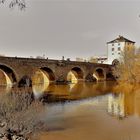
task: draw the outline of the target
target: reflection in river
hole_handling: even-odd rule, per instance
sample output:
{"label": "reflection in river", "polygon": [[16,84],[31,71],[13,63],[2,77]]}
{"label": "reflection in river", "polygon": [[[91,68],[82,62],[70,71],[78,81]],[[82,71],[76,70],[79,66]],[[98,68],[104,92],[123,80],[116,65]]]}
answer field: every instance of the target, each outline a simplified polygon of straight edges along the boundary
{"label": "reflection in river", "polygon": [[44,133],[38,138],[41,140],[53,140],[57,138],[57,140],[78,140],[76,139],[85,140],[85,139],[92,140],[94,139],[99,140],[139,140],[140,136],[139,129],[140,131],[140,89],[135,87],[130,90],[124,91],[126,90],[115,91],[116,84],[108,82],[102,83],[81,83],[65,85],[49,85],[47,91],[52,91],[51,93],[55,95],[63,95],[66,99],[71,100],[76,99],[76,101],[67,102],[63,104],[61,103],[47,104],[47,113],[44,114],[44,118],[47,122],[49,132]]}
{"label": "reflection in river", "polygon": [[114,115],[120,117],[135,116],[139,116],[140,118],[140,88],[133,88],[130,91],[119,93],[110,94],[109,98],[108,96],[108,112],[112,115]]}
{"label": "reflection in river", "polygon": [[110,82],[91,83],[90,83],[88,83],[80,82],[75,84],[61,85],[56,85],[52,83],[50,84],[41,85],[37,85],[33,87],[34,94],[40,96],[46,93],[48,93],[57,97],[61,99],[62,98],[64,98],[68,100],[76,100],[81,99],[103,95],[108,94],[108,109],[107,107],[108,112],[110,115],[120,117],[120,118],[125,117],[131,115],[140,115],[140,90],[138,87],[137,89],[133,88],[130,90],[126,91],[122,90],[118,91],[114,91],[114,87],[116,86],[116,83]]}
{"label": "reflection in river", "polygon": [[47,88],[48,88],[50,83],[47,82],[47,83],[40,84],[34,85],[32,87],[33,92],[36,98],[38,98],[43,95],[46,90],[47,92]]}
{"label": "reflection in river", "polygon": [[[47,83],[33,85],[32,90],[36,98],[37,97],[38,98],[44,95],[44,94],[47,95],[48,94],[60,99],[71,100],[76,100],[88,98],[98,96],[104,95],[108,95],[108,106],[107,110],[108,112],[111,116],[124,117],[131,115],[135,115],[140,116],[140,89],[138,88],[133,88],[130,90],[125,91],[123,90],[118,91],[114,91],[114,87],[116,87],[116,83],[112,82],[108,82],[90,83],[80,82],[73,84],[75,83],[64,85],[57,85],[53,83],[45,82]],[[23,88],[13,88],[9,85],[5,86],[1,86],[0,89],[0,93],[5,93],[17,91],[24,91],[24,90],[28,91],[29,90],[25,88],[21,89]]]}
{"label": "reflection in river", "polygon": [[40,140],[55,140],[53,139],[62,140],[94,140],[92,139],[99,140],[139,140],[140,136],[139,129],[140,131],[140,117],[138,113],[140,109],[139,103],[140,105],[140,94],[135,92],[137,94],[136,97],[133,93],[129,94],[114,93],[116,94],[109,93],[104,95],[89,98],[81,100],[73,101],[62,104],[63,103],[47,104],[47,112],[43,114],[43,118],[46,120],[48,127],[49,132],[46,132],[42,133],[39,137]]}
{"label": "reflection in river", "polygon": [[[121,89],[116,91],[116,83],[110,82],[88,83],[80,82],[73,84],[61,85],[57,85],[52,82],[48,83],[33,85],[32,89],[36,97],[39,97],[43,95],[48,95],[48,94],[60,99],[61,101],[64,99],[70,102],[64,102],[46,103],[46,111],[42,115],[42,119],[45,119],[47,122],[49,132],[45,132],[37,139],[44,140],[53,140],[57,138],[57,140],[79,140],[77,139],[84,140],[86,139],[91,140],[124,140],[139,140],[140,136],[139,130],[140,130],[140,87],[134,87],[130,89],[125,90]],[[10,88],[6,87],[1,87],[0,92],[6,93],[9,92]],[[15,90],[11,88],[11,91]]]}
{"label": "reflection in river", "polygon": [[106,94],[110,92],[112,90],[113,86],[116,83],[103,82],[96,84],[98,83],[93,83],[77,82],[79,83],[75,83],[64,85],[56,85],[52,83],[47,83],[43,84],[33,85],[33,91],[36,96],[43,96],[41,95],[50,93],[49,94],[58,96],[60,98],[70,99],[72,100],[84,98],[100,95]]}
{"label": "reflection in river", "polygon": [[125,115],[124,104],[125,106],[124,101],[124,99],[125,95],[123,94],[111,94],[110,96],[109,94],[108,101],[108,112],[113,115],[120,117],[124,117]]}

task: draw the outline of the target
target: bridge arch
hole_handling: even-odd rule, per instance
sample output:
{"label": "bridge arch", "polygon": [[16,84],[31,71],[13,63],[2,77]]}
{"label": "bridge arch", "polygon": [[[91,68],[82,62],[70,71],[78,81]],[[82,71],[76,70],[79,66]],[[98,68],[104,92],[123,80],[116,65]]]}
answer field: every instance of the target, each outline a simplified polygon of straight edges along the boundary
{"label": "bridge arch", "polygon": [[[11,67],[4,64],[0,64],[0,72],[2,77],[1,78],[3,77],[4,79],[4,76],[7,82],[6,81],[4,85],[12,84],[10,85],[12,85],[16,83],[17,81],[17,76],[15,72]],[[2,79],[0,84],[2,84],[4,82]]]}
{"label": "bridge arch", "polygon": [[104,69],[105,68],[98,67],[94,70],[93,75],[93,77],[95,77],[97,81],[102,81],[106,80],[106,73]]}
{"label": "bridge arch", "polygon": [[80,80],[83,80],[84,76],[84,74],[83,70],[79,67],[75,67],[71,68],[72,69],[68,72],[67,77],[67,81],[74,83],[76,83]]}
{"label": "bridge arch", "polygon": [[47,67],[40,67],[42,68],[38,68],[37,71],[36,69],[32,77],[32,83],[33,85],[40,84],[49,83],[55,81],[55,75],[52,69],[51,69]]}
{"label": "bridge arch", "polygon": [[45,73],[48,77],[50,81],[55,81],[55,75],[52,69],[47,67],[41,67],[43,68],[39,68],[44,72],[45,72]]}
{"label": "bridge arch", "polygon": [[115,66],[119,64],[120,63],[118,59],[114,59],[112,62],[112,65]]}

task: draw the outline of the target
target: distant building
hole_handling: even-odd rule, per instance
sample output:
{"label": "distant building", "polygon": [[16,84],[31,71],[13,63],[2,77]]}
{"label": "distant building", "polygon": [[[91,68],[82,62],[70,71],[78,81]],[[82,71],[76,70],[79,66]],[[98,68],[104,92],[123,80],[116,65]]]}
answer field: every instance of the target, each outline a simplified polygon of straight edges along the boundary
{"label": "distant building", "polygon": [[107,57],[103,56],[93,56],[95,57],[90,57],[88,60],[88,62],[93,63],[105,63],[107,61]]}
{"label": "distant building", "polygon": [[76,58],[76,61],[80,62],[84,62],[84,59],[82,58]]}
{"label": "distant building", "polygon": [[43,56],[36,56],[36,59],[45,59],[45,57]]}
{"label": "distant building", "polygon": [[122,52],[127,50],[128,51],[133,49],[134,51],[135,43],[135,42],[128,39],[124,37],[119,35],[118,38],[115,39],[109,42],[107,42],[107,56],[93,56],[86,60],[87,59],[81,58],[76,58],[76,61],[81,62],[99,63],[106,64],[113,64],[113,65],[119,62],[121,55],[122,57]]}
{"label": "distant building", "polygon": [[121,52],[125,50],[123,49],[129,50],[127,49],[134,48],[135,42],[127,39],[122,36],[119,36],[119,37],[114,40],[113,40],[109,42],[107,42],[107,50],[108,48],[107,55],[108,55],[107,58],[107,63],[110,64],[115,64],[115,63],[119,62],[120,56],[121,56]]}
{"label": "distant building", "polygon": [[98,63],[98,61],[96,57],[90,57],[87,61],[91,63]]}
{"label": "distant building", "polygon": [[97,60],[98,63],[106,63],[107,61],[107,57],[98,57]]}

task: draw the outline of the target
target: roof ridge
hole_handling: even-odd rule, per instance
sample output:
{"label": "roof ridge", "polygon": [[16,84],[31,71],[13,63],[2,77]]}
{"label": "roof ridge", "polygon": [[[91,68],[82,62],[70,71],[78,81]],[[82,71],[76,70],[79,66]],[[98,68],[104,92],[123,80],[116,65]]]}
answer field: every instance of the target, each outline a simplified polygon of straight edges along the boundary
{"label": "roof ridge", "polygon": [[111,43],[124,42],[128,42],[135,43],[135,42],[128,39],[120,35],[117,37],[117,38],[111,41],[107,42],[107,44]]}

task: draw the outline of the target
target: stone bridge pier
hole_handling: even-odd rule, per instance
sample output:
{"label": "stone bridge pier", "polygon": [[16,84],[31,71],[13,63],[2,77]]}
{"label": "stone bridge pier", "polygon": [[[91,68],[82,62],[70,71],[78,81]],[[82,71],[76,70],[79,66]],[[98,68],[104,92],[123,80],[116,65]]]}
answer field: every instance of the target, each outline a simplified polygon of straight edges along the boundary
{"label": "stone bridge pier", "polygon": [[[8,76],[11,81],[12,84],[17,85],[30,85],[38,83],[48,82],[71,82],[72,80],[73,79],[79,81],[103,81],[108,80],[113,78],[112,73],[112,66],[110,65],[93,63],[85,62],[68,61],[62,60],[57,60],[39,59],[27,58],[7,57],[0,57],[0,73],[4,75],[4,74]],[[6,81],[5,83],[2,84],[6,84]]]}

